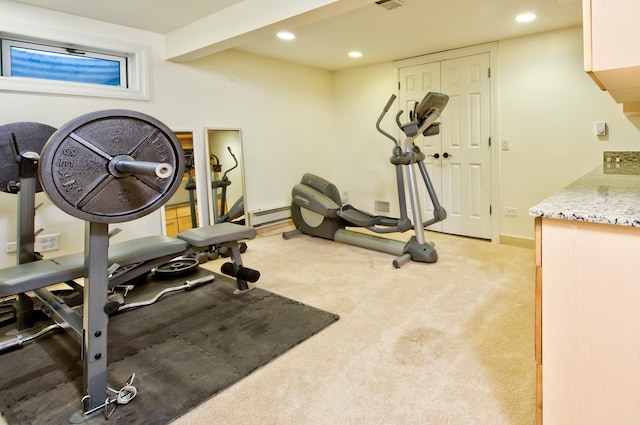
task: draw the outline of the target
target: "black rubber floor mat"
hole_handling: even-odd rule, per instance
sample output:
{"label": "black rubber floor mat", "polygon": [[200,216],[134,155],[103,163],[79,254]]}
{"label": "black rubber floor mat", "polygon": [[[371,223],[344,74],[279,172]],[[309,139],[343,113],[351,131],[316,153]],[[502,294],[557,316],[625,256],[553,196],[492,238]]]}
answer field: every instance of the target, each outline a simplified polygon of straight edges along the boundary
{"label": "black rubber floor mat", "polygon": [[[236,286],[233,280],[217,275],[215,281],[189,291],[168,295],[155,304],[112,316],[109,325],[108,367],[109,387],[118,389],[123,386],[131,374],[135,373],[134,385],[138,390],[138,396],[128,404],[119,406],[108,421],[101,415],[85,423],[92,424],[158,425],[168,423],[271,360],[338,320],[338,316],[258,288],[239,295],[233,293]],[[79,345],[67,333],[55,333],[28,344],[21,349],[0,355],[0,410],[9,424],[65,424],[74,412],[79,410],[82,390],[82,363],[79,359]],[[199,275],[211,273],[200,269]]]}

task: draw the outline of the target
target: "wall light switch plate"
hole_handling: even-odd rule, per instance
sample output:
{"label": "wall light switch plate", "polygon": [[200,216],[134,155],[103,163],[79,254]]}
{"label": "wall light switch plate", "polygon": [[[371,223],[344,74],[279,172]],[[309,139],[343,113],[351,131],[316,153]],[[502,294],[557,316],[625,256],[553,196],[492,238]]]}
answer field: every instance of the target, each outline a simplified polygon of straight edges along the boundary
{"label": "wall light switch plate", "polygon": [[503,138],[501,141],[501,150],[506,151],[508,151],[510,148],[510,140],[507,138]]}
{"label": "wall light switch plate", "polygon": [[596,136],[605,136],[607,131],[607,127],[606,122],[602,121],[598,121],[597,123],[596,121]]}

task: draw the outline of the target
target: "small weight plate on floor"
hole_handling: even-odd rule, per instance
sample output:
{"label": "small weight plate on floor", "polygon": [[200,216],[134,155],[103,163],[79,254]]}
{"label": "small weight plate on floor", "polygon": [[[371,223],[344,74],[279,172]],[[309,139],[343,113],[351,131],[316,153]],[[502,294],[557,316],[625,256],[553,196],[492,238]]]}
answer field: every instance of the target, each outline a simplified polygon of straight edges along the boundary
{"label": "small weight plate on floor", "polygon": [[[18,182],[20,179],[20,166],[13,147],[13,136],[18,146],[19,152],[24,153],[29,151],[37,153],[39,156],[47,141],[56,130],[55,128],[44,124],[33,122],[17,122],[0,126],[0,191],[11,193],[16,193],[8,189],[9,182]],[[35,191],[40,192],[43,190],[41,184],[37,182]]]}
{"label": "small weight plate on floor", "polygon": [[153,277],[157,279],[164,280],[173,279],[189,275],[195,272],[199,267],[199,262],[196,258],[188,257],[181,258],[177,258],[164,263],[156,268],[153,273]]}
{"label": "small weight plate on floor", "polygon": [[[59,208],[71,215],[84,220],[99,223],[113,223],[129,221],[145,216],[164,204],[180,186],[184,172],[184,158],[183,149],[178,139],[170,129],[155,118],[138,112],[126,110],[105,110],[87,114],[70,121],[54,133],[43,148],[39,170],[40,179],[45,192]],[[136,161],[170,164],[174,171],[166,178],[134,172],[123,173],[115,172],[114,159],[123,157]]]}

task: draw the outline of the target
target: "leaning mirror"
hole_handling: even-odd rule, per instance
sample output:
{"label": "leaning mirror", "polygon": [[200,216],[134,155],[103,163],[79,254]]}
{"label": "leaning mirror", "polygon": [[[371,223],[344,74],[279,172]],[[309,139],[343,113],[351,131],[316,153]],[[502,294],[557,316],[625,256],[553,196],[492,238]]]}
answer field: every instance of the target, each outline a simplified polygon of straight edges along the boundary
{"label": "leaning mirror", "polygon": [[212,223],[217,223],[229,221],[244,224],[244,187],[241,133],[239,129],[206,129],[206,135],[209,159],[209,170],[211,177],[211,195],[210,218]]}

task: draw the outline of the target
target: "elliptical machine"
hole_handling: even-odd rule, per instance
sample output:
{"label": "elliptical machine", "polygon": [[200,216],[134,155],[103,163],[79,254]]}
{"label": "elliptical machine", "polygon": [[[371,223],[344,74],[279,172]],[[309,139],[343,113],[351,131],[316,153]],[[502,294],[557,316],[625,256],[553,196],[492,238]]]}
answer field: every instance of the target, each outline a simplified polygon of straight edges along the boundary
{"label": "elliptical machine", "polygon": [[[357,209],[351,205],[343,205],[337,187],[321,177],[308,173],[304,174],[300,183],[293,187],[292,193],[291,216],[296,229],[282,234],[285,239],[297,234],[303,233],[394,255],[393,265],[397,268],[411,260],[420,262],[435,263],[438,257],[433,243],[425,241],[424,228],[435,223],[446,219],[446,211],[440,204],[424,164],[425,155],[413,142],[419,135],[430,136],[439,134],[439,122],[434,122],[439,118],[449,99],[447,95],[430,91],[409,114],[410,122],[402,124],[400,120],[402,109],[396,116],[396,123],[406,136],[403,145],[379,126],[397,96],[391,95],[376,123],[377,130],[392,141],[394,145],[390,161],[395,167],[400,213],[400,218],[373,215]],[[415,164],[420,172],[434,208],[433,213],[434,217],[423,222],[421,212],[415,168]],[[346,227],[363,227],[380,234],[414,230],[414,234],[408,242],[395,240],[371,234],[347,230]],[[406,171],[406,178],[411,206],[412,220],[408,217],[405,187],[404,171]]]}
{"label": "elliptical machine", "polygon": [[210,156],[216,161],[212,166],[212,185],[214,204],[217,204],[218,194],[218,189],[221,188],[221,192],[219,204],[219,210],[214,206],[213,210],[214,214],[214,223],[233,222],[240,224],[244,224],[244,219],[238,221],[244,214],[244,197],[242,196],[227,210],[227,187],[232,184],[227,175],[239,165],[236,157],[230,147],[226,147],[234,162],[234,166],[225,171],[221,179],[217,180],[216,173],[221,173],[222,167],[217,156],[213,154]]}

